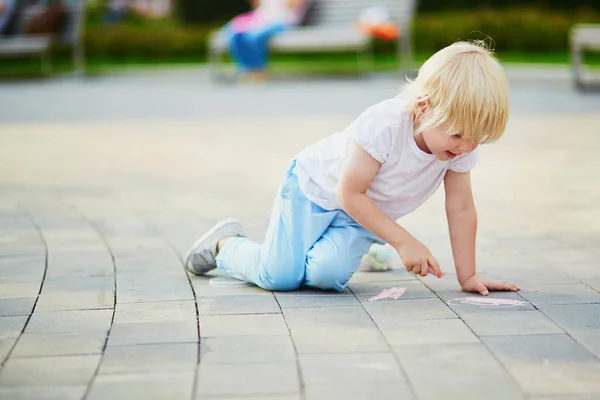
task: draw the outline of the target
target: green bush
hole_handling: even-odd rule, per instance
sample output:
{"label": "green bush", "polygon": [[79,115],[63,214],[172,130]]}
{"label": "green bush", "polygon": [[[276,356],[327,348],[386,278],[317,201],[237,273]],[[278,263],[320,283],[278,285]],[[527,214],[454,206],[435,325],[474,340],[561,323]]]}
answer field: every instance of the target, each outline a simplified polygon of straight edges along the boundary
{"label": "green bush", "polygon": [[[492,38],[495,49],[500,52],[566,52],[568,48],[569,30],[575,22],[600,22],[600,14],[588,13],[577,14],[534,10],[513,10],[485,10],[428,14],[416,16],[413,25],[413,45],[416,52],[431,53],[457,40]],[[154,21],[143,24],[124,24],[113,26],[105,26],[97,24],[88,24],[85,35],[86,54],[90,57],[115,58],[145,58],[149,59],[196,58],[201,59],[205,56],[208,33],[217,26],[180,26],[172,21]],[[377,54],[393,54],[396,49],[396,42],[375,41],[375,50]]]}

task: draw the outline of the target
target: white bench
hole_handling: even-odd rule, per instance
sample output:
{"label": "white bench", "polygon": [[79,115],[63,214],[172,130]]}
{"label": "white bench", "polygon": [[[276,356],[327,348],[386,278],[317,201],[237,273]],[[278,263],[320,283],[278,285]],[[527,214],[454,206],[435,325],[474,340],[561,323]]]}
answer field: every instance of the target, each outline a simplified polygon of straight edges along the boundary
{"label": "white bench", "polygon": [[[63,0],[63,3],[66,15],[64,28],[55,39],[50,35],[17,35],[4,37],[0,37],[0,56],[40,55],[42,60],[42,72],[48,75],[51,71],[50,55],[52,47],[55,43],[61,45],[66,45],[71,47],[73,52],[73,61],[75,69],[75,73],[79,75],[83,74],[84,64],[83,47],[81,42],[82,38],[81,34],[84,11],[84,7],[83,0]],[[22,11],[25,15],[28,11]]]}
{"label": "white bench", "polygon": [[[412,57],[412,52],[410,35],[412,18],[416,8],[416,0],[313,0],[310,20],[309,24],[286,31],[274,37],[269,43],[269,49],[281,52],[312,52],[357,51],[359,65],[369,70],[372,65],[372,40],[358,29],[357,25],[360,12],[368,7],[377,6],[383,6],[391,13],[400,30],[400,37],[398,43],[398,54],[403,65],[409,68]],[[228,52],[227,38],[219,30],[209,35],[208,50],[208,57],[213,76],[219,76],[223,52]]]}
{"label": "white bench", "polygon": [[589,85],[584,81],[583,76],[583,53],[587,50],[600,50],[600,24],[578,24],[573,27],[571,31],[572,70],[575,83],[578,88],[582,89]]}

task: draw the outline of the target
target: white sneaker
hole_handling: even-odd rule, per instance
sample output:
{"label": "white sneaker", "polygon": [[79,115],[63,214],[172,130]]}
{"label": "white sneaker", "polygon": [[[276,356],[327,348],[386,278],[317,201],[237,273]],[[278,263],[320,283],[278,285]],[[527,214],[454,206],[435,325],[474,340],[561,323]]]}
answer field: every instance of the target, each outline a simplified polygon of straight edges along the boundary
{"label": "white sneaker", "polygon": [[243,228],[241,222],[236,219],[229,218],[221,221],[214,226],[205,234],[197,240],[188,252],[186,259],[186,268],[191,272],[197,275],[202,275],[217,267],[216,263],[217,247],[220,240],[226,237],[233,236],[243,236]]}

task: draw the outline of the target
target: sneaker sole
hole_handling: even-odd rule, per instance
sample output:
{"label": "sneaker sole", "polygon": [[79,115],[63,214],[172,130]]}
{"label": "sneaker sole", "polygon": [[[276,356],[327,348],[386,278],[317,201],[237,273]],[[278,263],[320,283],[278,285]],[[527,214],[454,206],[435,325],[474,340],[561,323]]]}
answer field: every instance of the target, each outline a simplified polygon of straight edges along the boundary
{"label": "sneaker sole", "polygon": [[[185,264],[186,268],[192,272],[195,272],[188,267],[191,256],[196,252],[198,248],[202,247],[208,241],[213,242],[211,241],[217,240],[215,236],[217,232],[221,235],[228,236],[240,235],[243,230],[242,223],[238,220],[233,218],[229,218],[221,221],[214,226],[204,235],[197,240],[192,246],[188,252],[186,256],[186,260]],[[231,225],[231,229],[227,230],[228,231],[219,232],[222,229],[227,225]]]}

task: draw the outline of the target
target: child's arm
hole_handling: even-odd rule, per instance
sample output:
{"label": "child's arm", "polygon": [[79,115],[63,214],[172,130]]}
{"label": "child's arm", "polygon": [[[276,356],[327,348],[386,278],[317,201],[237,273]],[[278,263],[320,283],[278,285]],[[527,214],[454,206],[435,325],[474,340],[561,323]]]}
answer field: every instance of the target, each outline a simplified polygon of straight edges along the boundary
{"label": "child's arm", "polygon": [[477,215],[473,199],[470,177],[470,173],[459,173],[449,170],[446,174],[444,181],[446,197],[446,211],[449,227],[452,249],[458,280],[463,290],[473,292],[478,292],[484,295],[488,294],[488,290],[511,291],[520,290],[517,286],[504,282],[487,280],[480,277],[476,274],[476,245]]}
{"label": "child's arm", "polygon": [[379,169],[381,164],[359,145],[353,141],[340,180],[337,195],[338,201],[342,209],[363,227],[391,245],[397,250],[407,270],[419,275],[424,276],[430,272],[439,277],[443,275],[437,261],[425,246],[389,217],[365,194]]}

